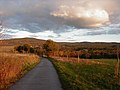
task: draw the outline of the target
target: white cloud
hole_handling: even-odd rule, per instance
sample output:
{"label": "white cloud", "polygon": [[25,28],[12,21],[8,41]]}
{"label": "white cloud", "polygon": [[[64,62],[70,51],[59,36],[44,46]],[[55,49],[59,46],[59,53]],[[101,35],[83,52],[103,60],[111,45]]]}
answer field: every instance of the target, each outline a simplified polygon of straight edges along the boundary
{"label": "white cloud", "polygon": [[66,5],[62,5],[59,7],[58,8],[55,12],[54,10],[52,13],[49,14],[55,17],[57,17],[63,19],[64,22],[66,22],[64,23],[70,25],[71,26],[73,25],[75,27],[80,28],[87,27],[85,28],[89,27],[87,28],[92,27],[99,27],[106,24],[110,24],[107,22],[110,22],[109,17],[109,13],[104,9],[97,7],[98,8],[94,7],[87,6],[89,7],[84,6],[80,6],[81,4],[78,5],[76,4],[72,6],[68,4]]}
{"label": "white cloud", "polygon": [[[94,41],[99,40],[97,41],[102,41],[102,39],[107,41],[119,41],[118,38],[120,35],[120,24],[119,26],[120,19],[119,15],[120,17],[119,6],[120,0],[0,0],[0,16],[2,17],[3,23],[6,28],[9,28],[5,34],[11,36],[11,35],[15,38],[29,37],[33,37],[43,39],[52,39],[58,41],[86,41]],[[106,26],[106,24],[108,25],[110,26]],[[98,27],[100,28],[95,28]]]}
{"label": "white cloud", "polygon": [[[87,41],[92,42],[90,41],[95,42],[120,42],[120,38],[119,40],[120,34],[114,34],[116,33],[107,34],[111,31],[109,30],[104,31],[106,30],[101,31],[103,30],[96,30],[78,29],[70,30],[66,32],[60,33],[58,34],[52,31],[46,31],[35,33],[31,33],[27,31],[22,31],[14,29],[8,29],[7,31],[9,32],[4,33],[8,36],[11,36],[8,38],[12,38],[12,37],[16,38],[31,37],[37,38],[40,39],[46,39],[44,40],[50,39],[60,42],[60,41],[63,42],[80,42]],[[89,35],[88,34],[87,36],[88,32],[90,32]]]}

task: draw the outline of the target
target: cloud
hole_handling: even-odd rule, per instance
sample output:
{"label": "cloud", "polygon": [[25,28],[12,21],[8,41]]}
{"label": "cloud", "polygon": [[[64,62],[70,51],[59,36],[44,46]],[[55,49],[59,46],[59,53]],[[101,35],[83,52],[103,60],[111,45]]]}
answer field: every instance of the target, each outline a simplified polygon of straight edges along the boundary
{"label": "cloud", "polygon": [[[19,29],[18,25],[19,26],[22,26],[20,27],[25,28],[31,32],[36,32],[46,30],[53,30],[57,32],[60,32],[62,27],[63,32],[67,25],[68,26],[78,28],[86,28],[97,27],[108,24],[108,22],[115,22],[115,19],[113,21],[113,18],[118,18],[117,17],[113,15],[120,15],[119,13],[117,14],[116,14],[119,9],[117,8],[119,8],[118,4],[119,0],[108,0],[104,1],[92,0],[83,0],[85,1],[78,0],[72,1],[74,0],[67,0],[63,1],[57,0],[44,0],[46,1],[40,0],[0,0],[0,14],[4,20],[3,20],[7,27]],[[33,23],[36,24],[34,27]],[[60,27],[60,31],[59,29]]]}
{"label": "cloud", "polygon": [[95,31],[93,32],[92,30],[91,32],[87,32],[87,35],[91,35],[89,36],[95,35],[99,35],[106,34],[106,32],[104,31]]}
{"label": "cloud", "polygon": [[96,9],[87,7],[75,6],[71,6],[63,5],[59,7],[57,11],[52,12],[51,15],[54,15],[52,16],[57,17],[63,19],[64,23],[65,24],[76,27],[77,28],[84,28],[99,27],[103,25],[108,24],[109,20],[109,16],[107,12],[105,10],[97,8]]}
{"label": "cloud", "polygon": [[0,20],[4,21],[3,22],[3,25],[7,30],[6,34],[11,35],[16,38],[17,37],[33,37],[46,39],[49,38],[57,40],[70,40],[72,41],[80,39],[82,37],[96,37],[100,35],[117,35],[116,37],[120,35],[119,32],[120,24],[119,26],[120,18],[120,13],[119,11],[120,7],[119,2],[120,4],[120,0],[0,0]]}
{"label": "cloud", "polygon": [[68,31],[59,33],[54,33],[56,32],[50,31],[51,30],[41,32],[33,33],[27,31],[14,29],[8,29],[6,33],[5,34],[7,38],[9,35],[9,38],[19,38],[28,37],[32,38],[30,37],[41,39],[46,39],[44,40],[50,39],[61,42],[78,42],[87,41],[91,42],[89,41],[94,42],[120,42],[119,38],[120,36],[120,30],[116,30],[116,29],[114,30],[113,28],[109,29],[105,29],[110,27],[105,27],[103,28],[102,28],[98,30],[97,28],[97,30],[91,29],[93,30],[85,29],[72,29]]}

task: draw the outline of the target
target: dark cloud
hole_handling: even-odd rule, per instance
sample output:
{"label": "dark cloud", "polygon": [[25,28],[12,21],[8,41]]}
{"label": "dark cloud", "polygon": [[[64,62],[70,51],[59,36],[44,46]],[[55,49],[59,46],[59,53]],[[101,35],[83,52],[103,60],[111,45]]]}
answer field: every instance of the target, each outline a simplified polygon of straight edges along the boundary
{"label": "dark cloud", "polygon": [[114,30],[116,29],[112,30],[110,30],[109,29],[108,34],[112,34],[119,35],[120,33],[120,29],[116,30],[118,29]]}
{"label": "dark cloud", "polygon": [[[118,19],[120,16],[119,9],[120,5],[119,7],[120,0],[104,0],[106,1],[100,0],[83,0],[85,1],[77,0],[64,0],[66,1],[60,0],[0,0],[0,15],[3,21],[4,21],[5,27],[11,28],[14,29],[25,30],[32,33],[45,31],[47,30],[51,30],[55,32],[56,33],[65,32],[66,30],[67,29],[74,27],[79,29],[84,28],[95,28],[104,24],[105,26],[107,22],[107,20],[103,21],[101,19],[99,20],[93,17],[91,18],[89,18],[82,16],[76,16],[78,12],[81,15],[81,13],[89,9],[96,8],[105,9],[105,11],[109,14],[111,23],[119,23],[120,19]],[[59,14],[63,14],[64,11],[67,11],[68,16],[63,17],[53,15],[59,12]],[[100,32],[93,32],[95,33],[88,32],[88,35],[97,34],[103,34]],[[63,11],[62,13],[58,11]],[[60,8],[61,6],[62,8],[62,9]],[[108,32],[111,33],[113,32]],[[73,16],[70,16],[71,15]]]}
{"label": "dark cloud", "polygon": [[106,31],[108,30],[104,31],[93,31],[87,32],[86,36],[87,35],[93,36],[96,35],[106,35],[104,34],[111,35],[120,35],[120,30],[116,30],[114,29],[112,30],[113,29],[110,30]]}
{"label": "dark cloud", "polygon": [[89,32],[85,35],[99,35],[106,34],[106,32],[104,31],[92,31],[90,32]]}
{"label": "dark cloud", "polygon": [[85,34],[88,35],[92,36],[97,35],[120,35],[120,24],[112,24],[106,27],[98,28],[97,27],[95,31],[95,29],[90,30]]}

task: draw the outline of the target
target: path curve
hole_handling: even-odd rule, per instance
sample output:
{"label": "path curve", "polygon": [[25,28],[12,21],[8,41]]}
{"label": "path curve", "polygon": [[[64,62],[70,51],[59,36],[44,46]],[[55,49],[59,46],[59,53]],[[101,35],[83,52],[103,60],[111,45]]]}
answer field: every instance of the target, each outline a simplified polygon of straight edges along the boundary
{"label": "path curve", "polygon": [[63,90],[61,86],[61,84],[59,80],[58,76],[55,69],[52,64],[48,59],[44,58],[42,58],[41,62],[33,69],[29,72],[22,78],[12,86],[9,90]]}

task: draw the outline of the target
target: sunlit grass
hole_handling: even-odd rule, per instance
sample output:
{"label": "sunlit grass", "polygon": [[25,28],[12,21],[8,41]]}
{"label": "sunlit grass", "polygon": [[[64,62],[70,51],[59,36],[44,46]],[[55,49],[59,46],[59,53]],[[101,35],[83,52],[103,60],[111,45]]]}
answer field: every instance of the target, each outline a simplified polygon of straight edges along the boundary
{"label": "sunlit grass", "polygon": [[14,51],[14,46],[0,46],[0,53],[6,52],[7,53],[13,53]]}
{"label": "sunlit grass", "polygon": [[29,54],[17,54],[13,53],[15,54],[9,53],[0,53],[0,90],[4,88],[4,89],[7,88],[14,82],[22,76],[28,71],[32,68],[38,63],[39,63],[39,57],[35,55]]}
{"label": "sunlit grass", "polygon": [[[85,61],[83,62],[78,63],[74,62],[66,62],[58,60],[52,59],[51,60],[53,63],[59,75],[59,77],[63,86],[64,90],[120,90],[120,80],[119,82],[120,76],[117,80],[114,76],[114,68],[116,61],[117,60],[93,60],[91,61],[90,59],[89,63],[85,63]],[[102,64],[97,63],[93,63],[93,61],[95,62],[99,62]]]}

